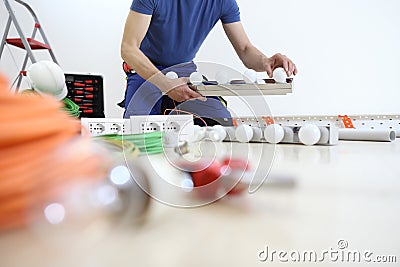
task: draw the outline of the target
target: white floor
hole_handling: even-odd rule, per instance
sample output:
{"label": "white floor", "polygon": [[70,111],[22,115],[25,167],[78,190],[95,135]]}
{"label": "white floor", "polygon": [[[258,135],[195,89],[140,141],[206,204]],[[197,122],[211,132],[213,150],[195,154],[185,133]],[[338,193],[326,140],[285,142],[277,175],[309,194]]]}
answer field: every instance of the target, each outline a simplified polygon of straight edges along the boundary
{"label": "white floor", "polygon": [[[314,251],[322,263],[316,263],[302,260],[294,266],[355,266],[354,262],[346,263],[343,252],[359,252],[361,262],[358,266],[398,266],[400,258],[400,140],[392,143],[358,142],[342,142],[334,147],[291,145],[280,145],[276,147],[264,144],[234,144],[232,148],[226,143],[217,148],[218,154],[232,151],[234,156],[249,156],[258,168],[259,179],[269,169],[271,157],[275,152],[275,160],[266,183],[255,193],[236,198],[226,198],[216,203],[200,208],[185,209],[171,207],[152,200],[143,224],[120,225],[115,222],[87,222],[75,232],[61,234],[51,230],[47,231],[27,230],[0,235],[0,267],[97,266],[285,266],[284,261],[293,262],[298,252]],[[180,179],[176,172],[163,166],[163,157],[151,157],[154,168],[163,176]],[[396,256],[397,263],[373,263],[377,256]],[[162,197],[169,193],[154,185],[153,192]],[[177,201],[182,198],[183,194],[173,196]],[[364,259],[372,261],[366,265]]]}

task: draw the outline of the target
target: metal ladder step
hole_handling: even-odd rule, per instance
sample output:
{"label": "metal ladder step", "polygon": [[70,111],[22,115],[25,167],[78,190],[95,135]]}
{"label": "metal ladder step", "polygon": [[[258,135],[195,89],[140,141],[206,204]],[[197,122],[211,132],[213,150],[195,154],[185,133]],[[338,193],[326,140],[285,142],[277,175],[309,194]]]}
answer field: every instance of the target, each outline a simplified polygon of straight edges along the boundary
{"label": "metal ladder step", "polygon": [[[29,44],[31,49],[34,50],[45,50],[43,49],[51,50],[50,46],[41,42],[38,41],[31,38],[27,38],[28,44]],[[8,38],[10,39],[6,39],[6,42],[11,45],[18,47],[22,49],[25,49],[25,47],[21,38]]]}

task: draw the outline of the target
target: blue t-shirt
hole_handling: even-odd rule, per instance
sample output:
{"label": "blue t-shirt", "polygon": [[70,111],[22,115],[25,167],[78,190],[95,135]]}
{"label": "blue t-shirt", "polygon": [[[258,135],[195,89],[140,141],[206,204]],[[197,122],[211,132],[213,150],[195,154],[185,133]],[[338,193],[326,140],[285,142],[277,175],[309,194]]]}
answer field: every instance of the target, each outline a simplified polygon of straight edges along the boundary
{"label": "blue t-shirt", "polygon": [[131,10],[144,14],[152,16],[148,31],[143,40],[140,49],[155,65],[166,66],[170,66],[186,62],[192,61],[195,57],[201,45],[212,29],[219,20],[224,24],[226,24],[240,21],[240,13],[236,0],[133,0]]}

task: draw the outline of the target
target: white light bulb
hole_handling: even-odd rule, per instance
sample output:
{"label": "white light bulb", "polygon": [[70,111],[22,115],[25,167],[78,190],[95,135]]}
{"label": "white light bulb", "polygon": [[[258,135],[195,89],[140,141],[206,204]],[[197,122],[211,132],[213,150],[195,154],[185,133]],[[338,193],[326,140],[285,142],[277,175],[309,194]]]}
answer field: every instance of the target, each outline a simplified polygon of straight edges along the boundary
{"label": "white light bulb", "polygon": [[280,143],[284,139],[285,133],[283,127],[279,125],[275,124],[272,124],[267,126],[264,132],[264,136],[267,142],[272,144],[276,144]]}
{"label": "white light bulb", "polygon": [[208,134],[208,138],[213,141],[216,142],[220,142],[224,141],[227,135],[227,133],[224,127],[220,125],[216,125],[209,129]]}
{"label": "white light bulb", "polygon": [[229,83],[229,78],[226,72],[222,71],[216,73],[215,79],[218,83],[219,84],[225,84]]}
{"label": "white light bulb", "polygon": [[195,72],[190,75],[190,82],[194,85],[198,85],[202,84],[203,78],[202,74],[198,72]]}
{"label": "white light bulb", "polygon": [[188,193],[192,192],[194,188],[194,184],[192,179],[191,178],[189,174],[189,177],[187,177],[181,181],[181,187],[184,192]]}
{"label": "white light bulb", "polygon": [[194,134],[192,140],[194,142],[198,142],[204,139],[204,138],[206,134],[206,129],[203,127],[197,126],[199,125],[194,125]]}
{"label": "white light bulb", "polygon": [[298,134],[300,142],[301,142],[305,145],[310,146],[317,144],[321,138],[321,132],[318,126],[311,124],[307,124],[301,127]]}
{"label": "white light bulb", "polygon": [[131,175],[129,170],[125,165],[121,165],[112,169],[110,173],[110,180],[114,185],[119,186],[123,186],[127,184],[131,181]]}
{"label": "white light bulb", "polygon": [[319,128],[321,132],[321,137],[318,143],[323,144],[328,144],[330,138],[329,133],[329,131],[327,127],[319,127]]}
{"label": "white light bulb", "polygon": [[243,143],[247,143],[251,141],[254,135],[254,132],[252,127],[242,124],[244,125],[240,125],[236,128],[235,135],[236,139],[240,142]]}
{"label": "white light bulb", "polygon": [[263,131],[258,127],[252,127],[253,129],[253,138],[250,140],[256,142],[262,141],[261,140],[263,136]]}
{"label": "white light bulb", "polygon": [[244,78],[246,82],[251,83],[256,83],[257,81],[257,72],[251,69],[248,69],[244,72],[243,77]]}
{"label": "white light bulb", "polygon": [[178,74],[176,72],[170,71],[172,72],[168,72],[165,76],[170,79],[172,80],[174,79],[178,79]]}
{"label": "white light bulb", "polygon": [[225,128],[227,135],[227,136],[225,140],[228,141],[234,141],[236,140],[235,133],[236,127],[227,127]]}
{"label": "white light bulb", "polygon": [[55,225],[62,223],[64,221],[66,213],[65,207],[62,205],[58,203],[54,203],[47,206],[44,211],[45,216],[49,223]]}
{"label": "white light bulb", "polygon": [[293,128],[289,127],[283,127],[284,133],[284,137],[282,141],[280,142],[287,143],[293,143],[294,141],[294,133]]}
{"label": "white light bulb", "polygon": [[287,75],[284,69],[282,68],[278,68],[274,70],[273,75],[273,79],[276,81],[274,82],[281,83],[286,83]]}

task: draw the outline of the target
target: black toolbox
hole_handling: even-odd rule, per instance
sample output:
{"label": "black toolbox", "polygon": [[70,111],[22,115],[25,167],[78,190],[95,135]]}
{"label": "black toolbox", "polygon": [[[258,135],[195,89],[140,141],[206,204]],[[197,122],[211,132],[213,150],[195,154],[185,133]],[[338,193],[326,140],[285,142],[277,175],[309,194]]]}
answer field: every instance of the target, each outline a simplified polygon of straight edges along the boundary
{"label": "black toolbox", "polygon": [[66,72],[65,76],[68,93],[67,97],[75,103],[80,107],[80,118],[105,118],[104,105],[104,94],[103,79],[102,75],[86,74],[67,74]]}

